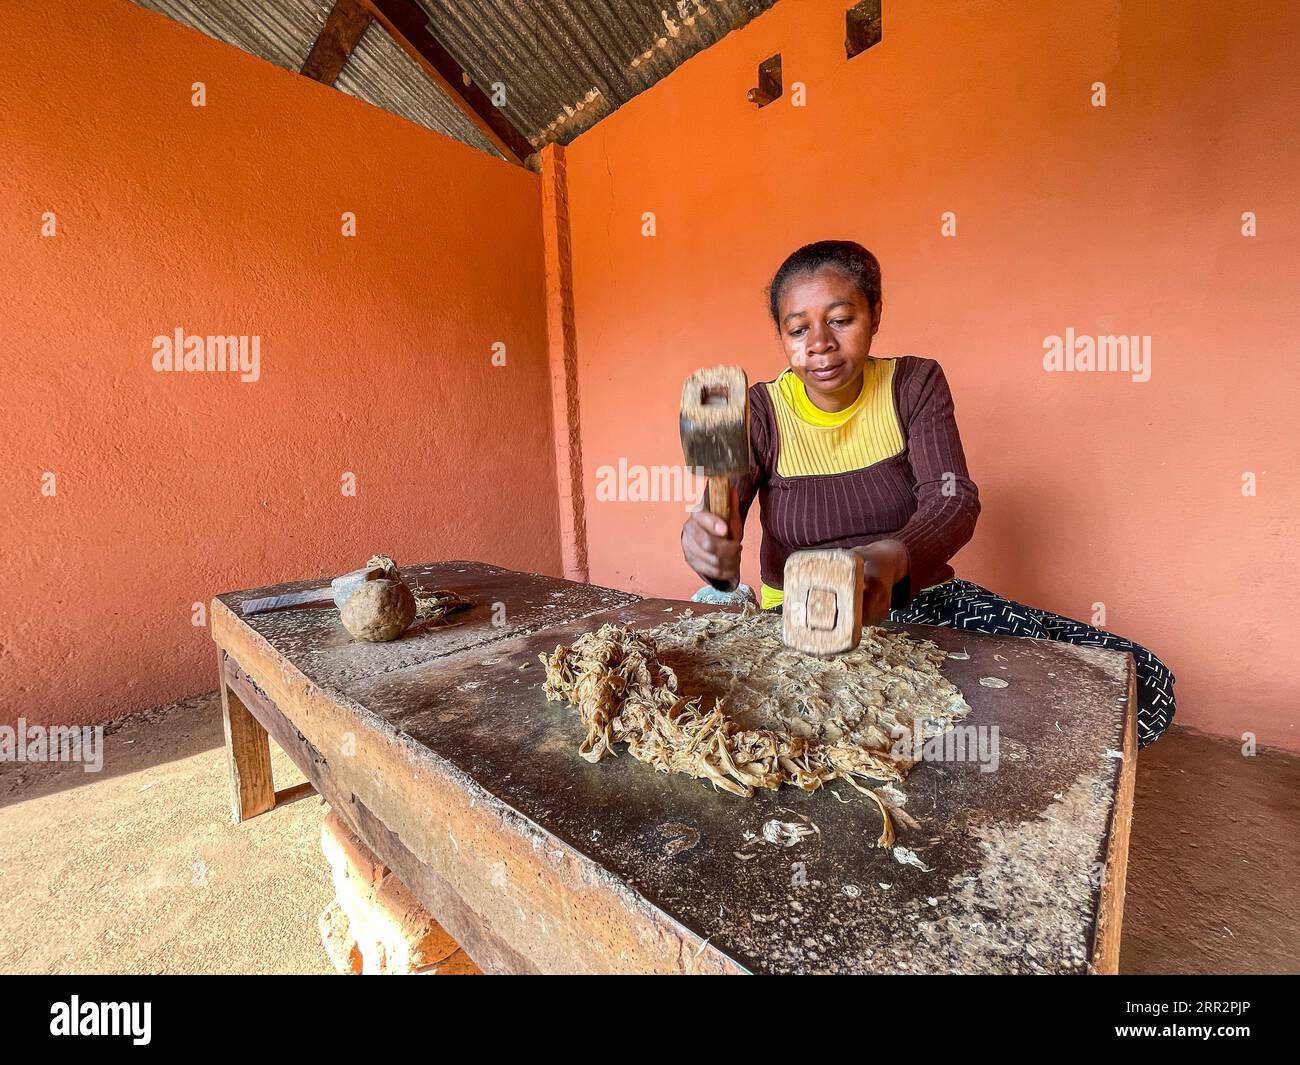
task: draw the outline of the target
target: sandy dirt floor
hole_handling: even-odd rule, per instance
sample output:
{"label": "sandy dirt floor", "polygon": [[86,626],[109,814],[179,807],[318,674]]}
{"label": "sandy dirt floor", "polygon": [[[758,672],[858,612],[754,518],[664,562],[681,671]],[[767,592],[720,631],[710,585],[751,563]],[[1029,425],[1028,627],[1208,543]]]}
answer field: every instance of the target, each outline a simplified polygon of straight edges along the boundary
{"label": "sandy dirt floor", "polygon": [[1139,755],[1121,954],[1121,973],[1300,973],[1300,756],[1269,750],[1245,757],[1240,743],[1176,728]]}
{"label": "sandy dirt floor", "polygon": [[[316,922],[333,893],[318,836],[326,808],[313,794],[239,826],[231,825],[219,700],[214,693],[128,720],[105,736],[104,770],[90,775],[79,765],[0,763],[0,972],[161,972],[332,973]],[[1140,756],[1121,959],[1121,971],[1137,973],[1300,972],[1300,757],[1271,752],[1243,758],[1239,744],[1176,728]],[[273,743],[277,789],[285,789],[303,778]]]}
{"label": "sandy dirt floor", "polygon": [[[220,703],[215,693],[132,719],[105,737],[104,769],[95,775],[74,764],[0,763],[0,971],[104,973],[334,973],[317,932],[317,917],[334,895],[318,832],[327,809],[314,794],[237,827],[231,823]],[[272,744],[277,789],[303,781],[295,766]]]}

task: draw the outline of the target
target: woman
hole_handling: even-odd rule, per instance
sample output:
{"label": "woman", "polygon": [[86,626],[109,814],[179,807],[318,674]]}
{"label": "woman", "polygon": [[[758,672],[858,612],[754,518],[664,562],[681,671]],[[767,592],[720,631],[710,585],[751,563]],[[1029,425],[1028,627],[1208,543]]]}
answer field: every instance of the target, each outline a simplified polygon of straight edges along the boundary
{"label": "woman", "polygon": [[[915,357],[871,358],[870,353],[882,308],[879,264],[869,251],[852,241],[822,241],[799,249],[782,264],[769,288],[769,306],[790,366],[775,381],[751,386],[751,461],[749,475],[737,486],[740,527],[756,494],[760,500],[763,535],[760,552],[763,608],[779,610],[784,563],[791,552],[815,548],[851,548],[864,559],[864,620],[920,623],[1102,646],[1132,653],[1137,664],[1139,744],[1151,744],[1173,720],[1173,675],[1152,653],[1128,640],[1060,616],[1008,600],[954,574],[948,560],[971,538],[980,509],[978,490],[968,475],[948,385],[937,361]],[[704,579],[738,581],[741,547],[721,519],[701,509],[690,516],[682,529],[682,546],[687,563]]]}

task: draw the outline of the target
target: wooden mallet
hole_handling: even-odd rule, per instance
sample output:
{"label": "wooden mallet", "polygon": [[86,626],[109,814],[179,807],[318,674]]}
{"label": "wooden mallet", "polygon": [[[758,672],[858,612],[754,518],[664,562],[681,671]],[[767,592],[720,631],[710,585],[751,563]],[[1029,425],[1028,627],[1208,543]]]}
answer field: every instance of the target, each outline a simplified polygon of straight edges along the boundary
{"label": "wooden mallet", "polygon": [[856,648],[861,637],[864,587],[863,558],[848,550],[815,550],[792,553],[787,559],[784,570],[783,643],[794,649],[824,658]]}
{"label": "wooden mallet", "polygon": [[[747,474],[749,467],[749,412],[747,379],[743,370],[733,366],[720,366],[697,371],[686,379],[682,394],[679,428],[686,465],[708,477],[708,510],[725,521],[733,538],[740,533],[733,526],[730,477]],[[733,591],[737,583],[710,579],[710,585],[721,591]]]}

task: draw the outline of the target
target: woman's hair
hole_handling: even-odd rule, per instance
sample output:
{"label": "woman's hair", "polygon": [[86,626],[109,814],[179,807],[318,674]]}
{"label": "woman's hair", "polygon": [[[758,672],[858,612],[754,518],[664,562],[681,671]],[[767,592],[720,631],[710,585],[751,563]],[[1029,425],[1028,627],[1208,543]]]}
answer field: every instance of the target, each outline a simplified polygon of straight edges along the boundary
{"label": "woman's hair", "polygon": [[881,298],[881,276],[879,262],[870,251],[856,242],[839,240],[825,240],[809,244],[795,251],[780,266],[768,288],[769,309],[774,322],[780,330],[780,301],[789,282],[796,276],[810,274],[827,267],[836,269],[853,282],[874,310]]}

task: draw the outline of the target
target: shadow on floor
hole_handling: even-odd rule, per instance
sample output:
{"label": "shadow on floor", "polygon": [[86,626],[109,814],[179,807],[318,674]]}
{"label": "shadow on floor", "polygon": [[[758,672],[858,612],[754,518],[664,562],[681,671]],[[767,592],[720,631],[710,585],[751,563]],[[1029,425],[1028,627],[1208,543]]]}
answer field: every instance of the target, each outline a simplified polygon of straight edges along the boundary
{"label": "shadow on floor", "polygon": [[102,767],[89,773],[81,762],[0,762],[0,809],[13,802],[43,797],[68,789],[81,787],[148,767],[155,768],[167,762],[181,760],[224,746],[224,731],[219,693],[210,692],[188,698],[139,714],[118,719],[103,727]]}

